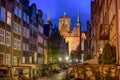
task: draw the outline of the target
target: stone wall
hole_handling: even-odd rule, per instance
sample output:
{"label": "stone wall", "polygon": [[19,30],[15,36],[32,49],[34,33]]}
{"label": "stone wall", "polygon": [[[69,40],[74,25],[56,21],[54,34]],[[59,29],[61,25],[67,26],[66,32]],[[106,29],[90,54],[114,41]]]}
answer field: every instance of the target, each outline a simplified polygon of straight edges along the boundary
{"label": "stone wall", "polygon": [[116,65],[97,65],[99,64],[95,65],[93,65],[89,64],[91,65],[87,64],[78,64],[80,65],[71,66],[74,68],[75,72],[75,76],[76,78],[80,78],[84,80],[120,80],[120,66]]}

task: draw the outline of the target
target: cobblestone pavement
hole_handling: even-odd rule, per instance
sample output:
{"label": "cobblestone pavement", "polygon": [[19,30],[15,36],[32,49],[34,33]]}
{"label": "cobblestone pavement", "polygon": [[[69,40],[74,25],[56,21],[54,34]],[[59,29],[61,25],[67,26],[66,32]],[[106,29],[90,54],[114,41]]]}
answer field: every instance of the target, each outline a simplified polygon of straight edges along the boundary
{"label": "cobblestone pavement", "polygon": [[66,71],[62,71],[59,73],[54,74],[50,77],[45,77],[38,79],[41,80],[63,80],[63,79],[65,76],[66,75]]}

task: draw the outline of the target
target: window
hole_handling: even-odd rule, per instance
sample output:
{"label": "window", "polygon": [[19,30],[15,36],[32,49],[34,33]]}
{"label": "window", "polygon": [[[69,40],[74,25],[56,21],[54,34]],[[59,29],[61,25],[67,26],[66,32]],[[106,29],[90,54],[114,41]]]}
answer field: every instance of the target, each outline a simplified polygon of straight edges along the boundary
{"label": "window", "polygon": [[47,46],[47,42],[48,41],[44,40],[44,45]]}
{"label": "window", "polygon": [[20,50],[21,50],[21,42],[18,38],[17,45],[17,49]]}
{"label": "window", "polygon": [[43,43],[43,38],[40,36],[38,36],[38,41],[39,43]]}
{"label": "window", "polygon": [[29,38],[29,29],[28,29],[25,27],[23,27],[23,35],[24,37]]}
{"label": "window", "polygon": [[29,24],[29,16],[25,13],[23,13],[23,20],[27,23]]}
{"label": "window", "polygon": [[13,24],[14,28],[14,32],[17,33],[17,29],[18,31],[17,27],[18,29],[17,24],[17,23],[14,22],[14,26]]}
{"label": "window", "polygon": [[14,9],[14,14],[20,18],[21,18],[22,14],[21,16],[21,9],[19,7],[15,6]]}
{"label": "window", "polygon": [[38,53],[40,53],[40,47],[38,47]]}
{"label": "window", "polygon": [[16,0],[16,2],[20,2],[20,0]]}
{"label": "window", "polygon": [[17,40],[18,39],[14,38],[14,49],[17,49]]}
{"label": "window", "polygon": [[4,44],[5,42],[5,31],[2,29],[0,29],[0,44]]}
{"label": "window", "polygon": [[29,25],[29,16],[27,16],[27,22]]}
{"label": "window", "polygon": [[25,52],[25,43],[23,43],[23,49]]}
{"label": "window", "polygon": [[23,20],[26,21],[26,13],[23,13]]}
{"label": "window", "polygon": [[29,30],[28,28],[26,32],[28,32],[26,34],[26,38],[29,38]]}
{"label": "window", "polygon": [[9,65],[10,67],[11,63],[10,54],[6,54],[6,65]]}
{"label": "window", "polygon": [[19,13],[18,11],[18,16],[20,19],[22,15],[21,14],[21,10],[22,9],[18,8]]}
{"label": "window", "polygon": [[18,11],[17,13],[18,7],[16,5],[14,8],[14,14],[17,15]]}
{"label": "window", "polygon": [[11,44],[11,33],[7,31],[6,32],[6,45],[10,46]]}
{"label": "window", "polygon": [[11,25],[11,13],[7,11],[7,24],[10,25]]}
{"label": "window", "polygon": [[38,48],[38,53],[42,53],[41,54],[43,53],[43,48],[39,47]]}
{"label": "window", "polygon": [[40,33],[43,33],[43,28],[40,24],[39,26],[39,29]]}
{"label": "window", "polygon": [[23,43],[23,50],[25,51],[29,51],[29,47],[28,44]]}
{"label": "window", "polygon": [[15,22],[14,23],[13,27],[14,25],[14,32],[20,35],[21,35],[21,26]]}
{"label": "window", "polygon": [[27,43],[26,46],[26,51],[29,51],[29,47]]}
{"label": "window", "polygon": [[16,26],[18,27],[18,34],[21,35],[21,26],[20,25]]}
{"label": "window", "polygon": [[17,57],[15,55],[13,58],[13,65],[17,65]]}
{"label": "window", "polygon": [[5,10],[2,6],[0,9],[0,20],[4,22],[5,22]]}
{"label": "window", "polygon": [[29,63],[32,63],[32,56],[30,56],[29,59]]}
{"label": "window", "polygon": [[23,28],[23,35],[25,38],[26,33],[25,35],[26,29],[24,26]]}
{"label": "window", "polygon": [[22,63],[25,63],[25,57],[23,55]]}

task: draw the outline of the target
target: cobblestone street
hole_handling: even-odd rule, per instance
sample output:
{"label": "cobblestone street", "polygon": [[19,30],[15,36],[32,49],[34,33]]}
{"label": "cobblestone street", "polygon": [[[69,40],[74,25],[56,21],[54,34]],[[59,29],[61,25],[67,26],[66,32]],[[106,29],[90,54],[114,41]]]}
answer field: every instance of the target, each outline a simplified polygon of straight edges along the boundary
{"label": "cobblestone street", "polygon": [[38,79],[41,80],[63,80],[66,74],[66,71],[61,71],[60,73],[54,74],[50,77],[45,77]]}

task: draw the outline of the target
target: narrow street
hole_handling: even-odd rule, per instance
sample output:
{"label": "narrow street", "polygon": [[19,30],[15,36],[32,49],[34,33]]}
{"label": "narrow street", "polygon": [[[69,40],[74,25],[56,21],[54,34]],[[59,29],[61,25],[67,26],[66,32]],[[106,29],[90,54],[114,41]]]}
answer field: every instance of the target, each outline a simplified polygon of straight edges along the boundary
{"label": "narrow street", "polygon": [[64,76],[65,78],[66,73],[65,69],[64,71],[62,71],[59,73],[53,74],[53,75],[49,77],[45,77],[38,79],[41,80],[63,80]]}

